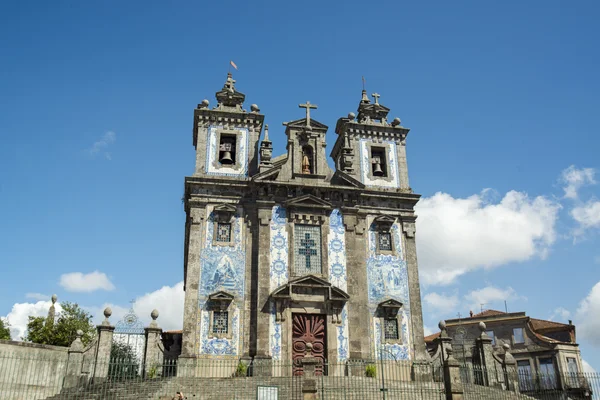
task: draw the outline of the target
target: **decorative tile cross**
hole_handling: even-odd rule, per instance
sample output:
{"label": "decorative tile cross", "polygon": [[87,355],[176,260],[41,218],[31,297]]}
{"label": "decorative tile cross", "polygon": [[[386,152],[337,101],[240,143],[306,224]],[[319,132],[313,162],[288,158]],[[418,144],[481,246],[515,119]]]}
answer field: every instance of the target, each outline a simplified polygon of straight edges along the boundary
{"label": "decorative tile cross", "polygon": [[318,252],[314,249],[315,247],[315,241],[311,239],[310,233],[305,233],[305,238],[300,241],[302,247],[298,250],[299,254],[305,256],[305,261],[306,269],[309,270],[311,269],[311,261],[310,263],[311,256],[316,256]]}

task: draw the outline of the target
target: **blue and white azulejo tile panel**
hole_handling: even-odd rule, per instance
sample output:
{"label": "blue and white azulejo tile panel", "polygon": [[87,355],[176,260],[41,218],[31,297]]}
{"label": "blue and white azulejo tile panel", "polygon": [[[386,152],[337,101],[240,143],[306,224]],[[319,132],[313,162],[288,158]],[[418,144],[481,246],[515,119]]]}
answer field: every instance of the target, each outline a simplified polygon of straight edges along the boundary
{"label": "blue and white azulejo tile panel", "polygon": [[269,333],[271,357],[275,360],[280,360],[281,358],[282,329],[282,324],[276,321],[276,306],[274,302],[270,302],[270,331]]}
{"label": "blue and white azulejo tile panel", "polygon": [[247,128],[238,127],[232,128],[228,128],[227,131],[236,131],[239,144],[237,148],[238,151],[236,155],[237,160],[235,164],[229,165],[221,164],[218,159],[219,155],[218,131],[225,128],[222,126],[218,126],[212,125],[208,127],[208,143],[207,148],[205,170],[208,175],[216,175],[236,177],[248,177],[248,145],[249,137]]}
{"label": "blue and white azulejo tile panel", "polygon": [[347,292],[346,254],[345,231],[341,210],[335,209],[330,213],[329,222],[328,246],[329,282],[333,285]]}
{"label": "blue and white azulejo tile panel", "polygon": [[406,360],[411,359],[410,345],[408,331],[408,320],[407,315],[403,313],[402,318],[402,344],[393,344],[385,343],[382,347],[381,319],[375,318],[373,323],[374,339],[373,353],[377,359],[390,360]]}
{"label": "blue and white azulejo tile panel", "polygon": [[364,138],[359,141],[360,160],[362,183],[368,186],[394,188],[400,187],[398,171],[397,150],[396,143],[393,141],[381,141],[376,144],[386,147],[386,159],[388,178],[384,179],[383,178],[373,179],[369,178],[369,172],[371,169],[371,162],[369,154],[368,143],[372,143],[372,140]]}
{"label": "blue and white azulejo tile panel", "polygon": [[[215,222],[213,211],[213,206],[207,206],[207,212],[209,216],[206,221],[205,242],[200,255],[201,272],[199,290],[199,314],[200,334],[198,338],[197,348],[201,354],[218,355],[238,355],[240,332],[242,322],[239,316],[238,308],[243,304],[245,289],[246,256],[244,244],[243,218],[239,209],[232,222],[232,240],[230,245],[216,245],[213,241]],[[225,291],[236,297],[231,307],[235,307],[235,312],[231,319],[232,339],[222,339],[210,338],[208,334],[210,313],[206,309],[206,302],[209,295],[219,291]]]}
{"label": "blue and white azulejo tile panel", "polygon": [[288,267],[289,245],[289,239],[286,227],[287,223],[286,210],[282,206],[277,205],[272,208],[272,216],[270,224],[270,290],[271,292],[280,286],[287,283],[289,276]]}
{"label": "blue and white azulejo tile panel", "polygon": [[346,304],[343,309],[341,315],[341,325],[337,327],[337,357],[339,362],[348,360],[349,354],[349,344],[348,321],[348,304]]}

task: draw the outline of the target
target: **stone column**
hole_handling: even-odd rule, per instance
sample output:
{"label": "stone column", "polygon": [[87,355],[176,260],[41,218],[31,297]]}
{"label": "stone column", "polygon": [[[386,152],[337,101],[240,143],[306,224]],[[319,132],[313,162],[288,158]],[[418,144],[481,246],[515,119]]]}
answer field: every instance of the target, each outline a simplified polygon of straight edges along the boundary
{"label": "stone column", "polygon": [[159,346],[161,339],[162,330],[158,325],[156,321],[159,314],[155,308],[151,313],[152,321],[149,326],[145,328],[145,341],[144,366],[144,376],[151,379],[162,375],[163,353]]}
{"label": "stone column", "polygon": [[424,336],[420,286],[418,270],[417,253],[415,237],[415,225],[416,217],[409,218],[405,217],[402,220],[402,226],[404,234],[405,250],[405,259],[407,264],[408,274],[408,285],[410,301],[411,325],[412,338],[411,339],[414,357],[413,362],[413,379],[417,380],[426,379],[431,379],[431,374],[429,374],[430,358],[425,345]]}
{"label": "stone column", "polygon": [[94,383],[100,383],[107,379],[108,374],[113,337],[115,327],[111,325],[108,319],[112,314],[111,308],[107,307],[104,311],[105,320],[101,324],[97,326],[98,337],[97,346],[94,374],[92,379]]}
{"label": "stone column", "polygon": [[[353,360],[365,360],[371,358],[370,336],[371,314],[368,308],[368,281],[366,263],[367,240],[366,223],[365,217],[342,207],[342,212],[345,229],[347,288],[350,298],[348,302],[349,350],[349,358]],[[357,373],[364,374],[364,367]]]}
{"label": "stone column", "polygon": [[67,369],[64,384],[64,388],[70,388],[78,386],[80,384],[82,373],[84,347],[81,338],[83,334],[83,330],[77,330],[77,336],[71,345],[68,352],[68,358]]}
{"label": "stone column", "polygon": [[504,343],[503,346],[504,351],[503,364],[503,370],[506,387],[506,389],[515,392],[520,393],[519,380],[517,366],[517,362],[509,351],[511,346],[507,343]]}
{"label": "stone column", "polygon": [[483,382],[480,382],[486,386],[496,386],[497,382],[494,366],[494,362],[492,340],[486,333],[486,326],[484,322],[479,322],[480,336],[476,339],[477,355],[477,360],[482,370],[481,374]]}
{"label": "stone column", "polygon": [[440,348],[441,362],[444,378],[444,383],[447,400],[462,400],[464,391],[463,385],[460,374],[460,364],[453,356],[453,352],[451,344],[452,340],[447,333],[445,321],[440,321],[438,325],[441,332],[439,337],[435,339],[435,340]]}

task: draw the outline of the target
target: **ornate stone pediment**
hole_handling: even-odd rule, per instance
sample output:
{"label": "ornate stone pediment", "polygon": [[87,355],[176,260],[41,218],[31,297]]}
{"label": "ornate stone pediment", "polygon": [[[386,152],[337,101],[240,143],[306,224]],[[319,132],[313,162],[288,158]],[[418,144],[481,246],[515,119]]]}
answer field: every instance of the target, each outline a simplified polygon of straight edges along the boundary
{"label": "ornate stone pediment", "polygon": [[[301,119],[295,120],[284,123],[283,125],[289,128],[296,128],[303,129],[307,127],[307,121],[306,117]],[[328,128],[328,126],[317,121],[311,118],[310,121],[310,127],[319,131],[324,130],[326,131]]]}
{"label": "ornate stone pediment", "polygon": [[215,216],[218,221],[226,223],[231,221],[232,216],[236,213],[236,207],[232,205],[228,204],[220,204],[214,207],[213,212]]}
{"label": "ornate stone pediment", "polygon": [[277,320],[283,320],[283,310],[292,303],[312,303],[323,304],[331,313],[335,315],[334,321],[339,321],[339,315],[345,303],[349,300],[350,296],[344,291],[332,285],[328,281],[313,275],[307,275],[290,281],[272,292],[271,297],[275,300],[277,307]]}
{"label": "ornate stone pediment", "polygon": [[390,318],[395,318],[400,310],[403,306],[402,303],[394,299],[388,299],[378,304],[378,310],[380,311],[381,315]]}
{"label": "ornate stone pediment", "polygon": [[333,176],[332,180],[339,180],[351,186],[359,188],[364,188],[365,186],[363,183],[344,172],[339,170],[336,170]]}
{"label": "ornate stone pediment", "polygon": [[208,296],[208,301],[215,307],[224,310],[228,308],[229,304],[231,304],[234,299],[233,295],[224,291],[218,291]]}
{"label": "ornate stone pediment", "polygon": [[382,215],[375,218],[374,218],[373,222],[377,228],[378,231],[383,232],[389,232],[392,226],[396,220],[396,218],[385,215]]}
{"label": "ornate stone pediment", "polygon": [[316,208],[330,210],[333,208],[332,204],[313,195],[307,194],[287,201],[285,204],[287,208],[307,208],[312,209]]}

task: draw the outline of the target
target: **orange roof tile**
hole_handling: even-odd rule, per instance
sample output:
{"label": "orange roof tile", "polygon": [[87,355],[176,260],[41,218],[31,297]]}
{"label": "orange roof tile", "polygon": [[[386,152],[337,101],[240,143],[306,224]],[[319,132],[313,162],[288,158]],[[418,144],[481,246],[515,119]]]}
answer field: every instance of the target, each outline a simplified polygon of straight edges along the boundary
{"label": "orange roof tile", "polygon": [[560,328],[565,329],[569,327],[569,325],[552,321],[530,318],[532,326],[535,330],[542,330],[556,328]]}
{"label": "orange roof tile", "polygon": [[506,314],[506,313],[501,311],[489,309],[479,313],[473,315],[473,318],[484,317],[500,315]]}
{"label": "orange roof tile", "polygon": [[439,337],[441,332],[436,332],[438,333],[435,333],[425,337],[424,339],[426,343],[431,342],[437,338]]}

